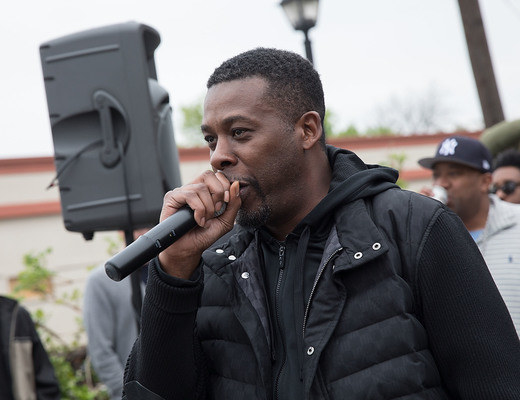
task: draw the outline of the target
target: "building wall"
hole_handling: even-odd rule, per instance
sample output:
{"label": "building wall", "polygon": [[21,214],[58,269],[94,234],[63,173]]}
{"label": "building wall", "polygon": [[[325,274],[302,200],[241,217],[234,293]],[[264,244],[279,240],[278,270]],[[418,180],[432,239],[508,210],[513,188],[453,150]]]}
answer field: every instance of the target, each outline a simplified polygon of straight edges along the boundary
{"label": "building wall", "polygon": [[[124,237],[119,231],[95,232],[93,240],[86,241],[80,233],[67,231],[64,226],[61,214],[59,191],[57,187],[46,189],[55,174],[53,157],[40,158],[0,160],[0,237],[2,261],[0,265],[0,294],[10,293],[14,284],[13,280],[24,267],[24,255],[41,253],[50,247],[51,251],[45,258],[47,262],[46,267],[55,273],[52,279],[52,298],[59,299],[70,296],[76,291],[82,294],[90,269],[105,262],[110,256],[109,249],[115,245],[119,250],[124,247]],[[32,295],[23,302],[31,310],[42,309],[48,317],[47,325],[69,342],[78,330],[77,318],[81,316],[81,312],[73,307],[58,305],[53,301]],[[189,151],[181,165],[181,177],[183,182],[187,182],[209,167],[207,152],[204,148],[205,159],[197,150]],[[82,300],[73,306],[82,306]]]}
{"label": "building wall", "polygon": [[[0,293],[10,293],[11,281],[24,267],[23,258],[25,254],[41,252],[50,247],[53,251],[46,257],[49,269],[56,273],[53,279],[53,294],[58,297],[75,289],[82,292],[90,268],[103,263],[110,257],[108,250],[111,244],[116,243],[118,248],[122,248],[124,240],[118,232],[96,232],[92,240],[86,242],[81,234],[65,230],[61,216],[59,200],[59,192],[57,188],[46,189],[55,174],[53,157],[14,159],[0,160],[0,237],[2,260],[0,267]],[[354,151],[367,163],[387,164],[395,155],[403,155],[404,160],[400,174],[408,189],[417,191],[430,180],[430,172],[419,167],[417,163],[418,158],[432,156],[438,144],[447,134],[397,137],[338,139],[329,141],[334,145]],[[189,182],[204,170],[210,168],[207,148],[179,149],[181,176],[183,182]],[[50,323],[58,333],[66,337],[76,331],[75,313],[64,307],[49,306],[40,299],[34,297],[26,303],[30,309],[43,306],[51,315]],[[465,134],[475,137],[479,137],[479,132]]]}

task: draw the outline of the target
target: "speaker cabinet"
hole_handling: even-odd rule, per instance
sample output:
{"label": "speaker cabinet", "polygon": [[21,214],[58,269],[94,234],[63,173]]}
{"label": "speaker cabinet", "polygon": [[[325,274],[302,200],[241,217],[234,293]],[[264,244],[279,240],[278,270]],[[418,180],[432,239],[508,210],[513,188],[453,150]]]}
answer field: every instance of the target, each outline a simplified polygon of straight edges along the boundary
{"label": "speaker cabinet", "polygon": [[158,84],[154,53],[160,42],[158,31],[148,26],[134,22],[128,22],[85,31],[52,40],[41,45],[40,52],[54,148],[54,155],[64,224],[67,230],[83,233],[87,239],[96,231],[117,230],[128,230],[152,225],[158,222],[164,193],[181,184],[178,155],[174,137],[171,108],[167,91]]}

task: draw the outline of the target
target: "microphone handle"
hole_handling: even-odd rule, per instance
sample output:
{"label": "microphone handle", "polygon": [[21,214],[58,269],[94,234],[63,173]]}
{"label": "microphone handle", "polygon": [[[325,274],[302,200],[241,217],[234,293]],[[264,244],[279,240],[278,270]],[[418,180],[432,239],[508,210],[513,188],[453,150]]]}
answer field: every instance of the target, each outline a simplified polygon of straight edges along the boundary
{"label": "microphone handle", "polygon": [[124,249],[107,261],[105,265],[105,272],[113,281],[120,281],[156,256],[197,225],[194,218],[192,209],[186,206],[181,208],[175,213],[138,238]]}

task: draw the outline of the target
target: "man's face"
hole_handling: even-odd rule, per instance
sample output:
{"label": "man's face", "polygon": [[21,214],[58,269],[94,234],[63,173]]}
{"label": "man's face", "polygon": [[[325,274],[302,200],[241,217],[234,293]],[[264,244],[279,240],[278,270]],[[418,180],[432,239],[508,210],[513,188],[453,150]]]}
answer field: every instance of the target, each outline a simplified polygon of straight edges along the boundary
{"label": "man's face", "polygon": [[439,162],[434,165],[433,172],[433,180],[435,185],[439,185],[445,188],[448,195],[447,206],[457,213],[462,220],[473,217],[478,210],[481,203],[487,196],[490,179],[490,173],[484,174],[472,168],[458,164],[449,162]]}
{"label": "man's face", "polygon": [[496,194],[503,200],[513,203],[520,203],[520,169],[512,166],[503,166],[505,167],[500,167],[495,170],[492,175],[492,185],[496,190]]}
{"label": "man's face", "polygon": [[210,162],[214,170],[221,170],[230,181],[239,180],[242,206],[236,221],[247,226],[258,226],[266,224],[270,221],[280,221],[291,216],[301,201],[295,194],[300,190],[298,177],[302,170],[303,151],[299,146],[294,126],[288,124],[281,115],[284,115],[265,99],[264,95],[267,85],[264,79],[255,77],[216,84],[209,89],[204,104],[204,115],[202,125],[202,132],[210,150]]}

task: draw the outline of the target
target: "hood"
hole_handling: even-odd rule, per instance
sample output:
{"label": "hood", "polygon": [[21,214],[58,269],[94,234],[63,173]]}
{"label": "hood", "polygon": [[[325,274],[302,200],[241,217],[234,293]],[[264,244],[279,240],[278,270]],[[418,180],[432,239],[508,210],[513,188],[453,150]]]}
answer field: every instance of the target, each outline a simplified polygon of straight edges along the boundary
{"label": "hood", "polygon": [[334,210],[340,205],[345,204],[360,199],[373,196],[381,192],[394,187],[398,187],[395,183],[398,178],[398,171],[392,168],[375,165],[367,165],[354,153],[348,150],[342,149],[327,145],[327,153],[332,170],[332,178],[329,191],[326,197],[321,200],[318,204],[298,225],[294,231],[303,230],[305,226],[316,227],[322,225],[323,221],[328,219],[334,214]]}

